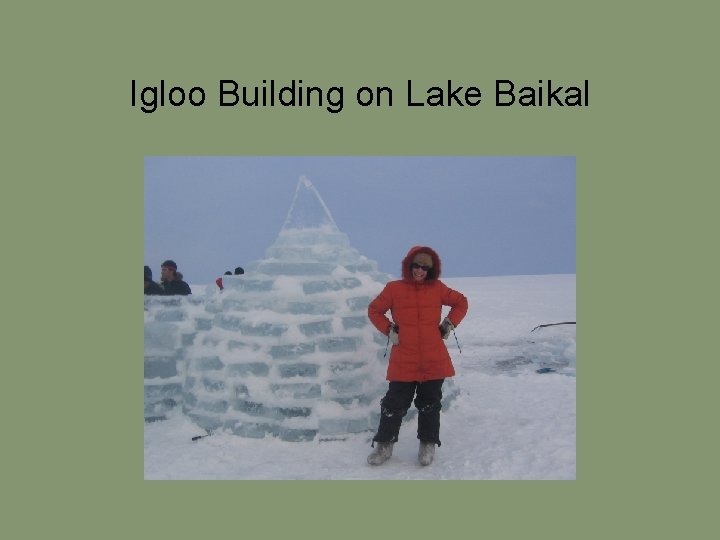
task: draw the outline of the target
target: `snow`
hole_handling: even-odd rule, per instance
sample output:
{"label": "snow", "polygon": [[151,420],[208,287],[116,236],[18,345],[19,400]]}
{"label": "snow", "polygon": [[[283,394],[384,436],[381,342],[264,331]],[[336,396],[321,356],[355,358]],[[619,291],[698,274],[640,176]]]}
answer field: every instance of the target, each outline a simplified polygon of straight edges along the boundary
{"label": "snow", "polygon": [[[192,442],[191,438],[206,433],[176,409],[169,412],[167,420],[144,424],[144,475],[146,479],[345,479],[576,479],[576,411],[575,324],[531,330],[540,324],[575,321],[575,275],[546,275],[463,278],[447,278],[442,281],[467,295],[471,310],[456,332],[462,354],[452,335],[447,344],[457,372],[453,382],[459,394],[441,416],[441,445],[433,464],[424,468],[417,463],[416,417],[404,422],[392,458],[379,468],[365,464],[373,432],[349,434],[344,440],[288,442],[269,436],[259,439],[241,437],[222,431]],[[539,367],[552,367],[554,372],[537,374]]]}

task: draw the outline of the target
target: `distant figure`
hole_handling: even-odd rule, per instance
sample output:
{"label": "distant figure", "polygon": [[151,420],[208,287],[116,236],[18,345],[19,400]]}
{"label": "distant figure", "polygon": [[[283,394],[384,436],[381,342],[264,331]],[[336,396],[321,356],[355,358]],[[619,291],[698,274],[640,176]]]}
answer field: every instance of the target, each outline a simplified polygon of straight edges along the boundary
{"label": "distant figure", "polygon": [[[464,295],[441,282],[441,260],[434,250],[425,246],[414,246],[402,261],[402,279],[389,282],[378,296],[368,306],[368,316],[373,325],[393,343],[387,371],[388,390],[381,402],[381,412],[378,430],[373,439],[374,451],[366,458],[370,465],[380,465],[391,457],[394,443],[397,442],[402,421],[413,401],[418,410],[417,437],[419,441],[418,462],[425,467],[433,462],[436,445],[440,446],[440,417],[443,381],[447,377],[451,377],[456,373],[444,341],[465,316],[468,309],[468,301]],[[441,322],[443,305],[452,308]],[[391,312],[392,322],[385,314]]]}
{"label": "distant figure", "polygon": [[152,272],[149,266],[145,265],[144,268],[144,295],[163,295],[164,291],[162,287],[157,283],[153,281],[152,276]]}
{"label": "distant figure", "polygon": [[182,280],[182,274],[177,273],[177,264],[171,260],[166,260],[161,265],[161,281],[165,296],[166,295],[190,295],[191,291],[190,287],[186,282]]}
{"label": "distant figure", "polygon": [[[222,278],[222,276],[216,279],[216,284],[219,288],[222,291],[224,288]],[[223,274],[226,275],[231,275],[233,274],[229,271],[227,271]]]}
{"label": "distant figure", "polygon": [[[224,289],[223,280],[222,282],[222,277],[218,277],[216,281],[217,286],[219,287],[221,291]],[[243,268],[241,267],[236,267],[234,271],[234,275],[241,275],[245,273]],[[230,271],[226,271],[224,275],[233,275]]]}

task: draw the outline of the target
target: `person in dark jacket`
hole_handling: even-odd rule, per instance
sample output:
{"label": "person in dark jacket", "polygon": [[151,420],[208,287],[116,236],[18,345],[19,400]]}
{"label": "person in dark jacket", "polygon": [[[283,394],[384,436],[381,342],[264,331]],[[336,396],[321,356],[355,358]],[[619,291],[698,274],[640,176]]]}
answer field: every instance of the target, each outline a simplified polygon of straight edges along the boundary
{"label": "person in dark jacket", "polygon": [[191,287],[177,275],[177,264],[171,260],[166,260],[161,265],[161,281],[165,296],[166,295],[191,295]]}
{"label": "person in dark jacket", "polygon": [[[381,415],[377,433],[373,439],[374,451],[366,458],[370,465],[380,465],[392,456],[393,445],[397,440],[402,421],[413,401],[418,411],[418,426],[417,437],[420,441],[418,459],[421,465],[429,465],[433,460],[436,446],[441,444],[439,436],[442,387],[445,378],[456,374],[444,341],[465,316],[468,309],[468,301],[464,295],[452,289],[439,280],[441,273],[441,259],[432,248],[425,246],[414,246],[402,261],[402,279],[389,282],[378,296],[368,306],[368,316],[373,325],[393,343],[387,371],[388,390],[381,402]],[[452,308],[441,322],[443,305]],[[392,316],[392,321],[385,315],[389,310]]]}
{"label": "person in dark jacket", "polygon": [[144,295],[163,295],[164,291],[162,287],[157,283],[153,281],[152,276],[152,272],[149,266],[145,265],[144,268]]}

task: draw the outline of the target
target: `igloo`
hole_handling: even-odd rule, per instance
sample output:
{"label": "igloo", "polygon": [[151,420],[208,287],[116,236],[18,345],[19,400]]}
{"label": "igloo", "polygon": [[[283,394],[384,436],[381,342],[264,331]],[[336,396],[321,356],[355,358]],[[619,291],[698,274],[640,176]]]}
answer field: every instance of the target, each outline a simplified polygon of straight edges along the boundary
{"label": "igloo", "polygon": [[[367,318],[367,306],[391,276],[379,272],[377,264],[351,247],[348,236],[340,231],[317,190],[307,178],[300,177],[289,213],[274,243],[266,251],[264,258],[247,265],[244,276],[223,276],[224,291],[210,285],[205,295],[186,297],[145,297],[145,421],[163,420],[171,409],[178,408],[208,433],[222,430],[245,437],[275,436],[287,441],[330,440],[376,429],[379,416],[379,400],[387,388],[385,380],[387,338],[376,331]],[[446,385],[444,404],[456,394],[452,386]]]}

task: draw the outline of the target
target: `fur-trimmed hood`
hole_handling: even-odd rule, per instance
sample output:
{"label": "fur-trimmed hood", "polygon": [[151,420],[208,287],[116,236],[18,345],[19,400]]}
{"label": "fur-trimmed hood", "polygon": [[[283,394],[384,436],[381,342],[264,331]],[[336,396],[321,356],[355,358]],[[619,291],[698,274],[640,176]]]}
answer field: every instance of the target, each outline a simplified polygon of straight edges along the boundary
{"label": "fur-trimmed hood", "polygon": [[416,254],[423,253],[429,254],[433,261],[433,268],[428,274],[427,280],[436,280],[440,278],[441,274],[441,259],[435,250],[427,246],[413,246],[402,261],[402,279],[405,281],[413,281],[410,266]]}

